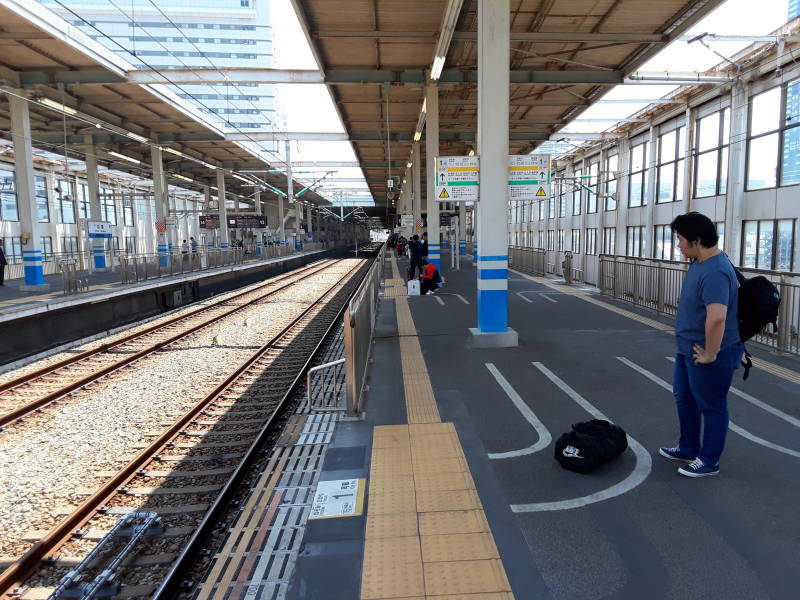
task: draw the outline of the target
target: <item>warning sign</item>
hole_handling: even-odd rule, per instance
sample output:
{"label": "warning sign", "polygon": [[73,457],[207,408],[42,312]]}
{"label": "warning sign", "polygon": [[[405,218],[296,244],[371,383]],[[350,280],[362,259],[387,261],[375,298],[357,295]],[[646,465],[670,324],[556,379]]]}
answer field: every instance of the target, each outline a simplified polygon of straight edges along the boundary
{"label": "warning sign", "polygon": [[509,176],[508,183],[509,199],[513,201],[519,201],[536,199],[541,200],[550,197],[550,179],[551,175],[550,164],[550,155],[531,154],[527,155],[509,155]]}
{"label": "warning sign", "polygon": [[438,201],[461,202],[473,202],[479,199],[479,161],[477,156],[449,156],[437,158],[437,164],[436,197]]}

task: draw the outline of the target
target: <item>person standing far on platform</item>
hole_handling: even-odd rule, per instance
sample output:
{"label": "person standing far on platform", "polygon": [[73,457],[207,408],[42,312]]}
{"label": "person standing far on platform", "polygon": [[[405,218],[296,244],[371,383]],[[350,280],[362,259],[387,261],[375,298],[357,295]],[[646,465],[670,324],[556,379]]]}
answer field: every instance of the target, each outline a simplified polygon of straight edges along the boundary
{"label": "person standing far on platform", "polygon": [[4,286],[4,271],[7,264],[7,260],[5,255],[3,246],[0,244],[0,286]]}
{"label": "person standing far on platform", "polygon": [[191,250],[192,254],[197,254],[198,248],[198,244],[194,237],[190,237],[190,242]]}
{"label": "person standing far on platform", "polygon": [[422,256],[427,258],[428,254],[428,233],[424,232],[422,236]]}
{"label": "person standing far on platform", "polygon": [[743,357],[743,345],[739,338],[737,317],[738,299],[738,279],[729,258],[717,248],[718,236],[714,223],[707,217],[697,212],[690,212],[674,218],[671,227],[678,237],[680,250],[691,263],[685,276],[679,301],[675,327],[677,347],[673,385],[680,428],[680,440],[676,447],[661,447],[659,453],[669,459],[689,463],[677,469],[680,474],[691,477],[718,475],[720,458],[724,448],[728,425],[727,397],[734,373]]}
{"label": "person standing far on platform", "polygon": [[181,246],[181,253],[185,255],[189,253],[189,245],[187,241],[188,240],[183,240]]}
{"label": "person standing far on platform", "polygon": [[408,250],[410,259],[410,263],[408,268],[407,279],[410,281],[416,277],[416,272],[418,269],[421,275],[422,271],[422,244],[418,235],[414,234],[408,245]]}

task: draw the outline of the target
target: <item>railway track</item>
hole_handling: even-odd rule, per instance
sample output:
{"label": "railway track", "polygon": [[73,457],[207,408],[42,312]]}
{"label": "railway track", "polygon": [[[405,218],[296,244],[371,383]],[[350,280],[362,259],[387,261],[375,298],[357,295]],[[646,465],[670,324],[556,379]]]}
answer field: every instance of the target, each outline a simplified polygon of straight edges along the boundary
{"label": "railway track", "polygon": [[[224,493],[242,468],[244,458],[253,458],[253,440],[268,435],[287,418],[279,412],[304,369],[360,280],[356,273],[365,271],[365,264],[355,267],[330,287],[211,392],[175,422],[117,473],[111,474],[106,482],[24,555],[0,575],[0,598],[18,597],[22,591],[16,588],[32,573],[28,586],[53,588],[79,556],[85,555],[122,515],[137,511],[158,512],[164,531],[162,535],[145,538],[135,557],[129,558],[117,573],[117,582],[125,584],[123,597],[146,597],[152,593],[179,551],[220,493]],[[89,581],[102,572],[102,557],[98,557],[97,566],[89,565],[83,576]],[[57,553],[58,562],[46,562]]]}
{"label": "railway track", "polygon": [[262,285],[149,327],[27,374],[0,385],[0,429],[26,417],[52,403],[56,402],[93,383],[184,338],[217,321],[246,309],[274,295],[292,284],[306,279],[337,264],[337,260],[325,260],[269,281]]}

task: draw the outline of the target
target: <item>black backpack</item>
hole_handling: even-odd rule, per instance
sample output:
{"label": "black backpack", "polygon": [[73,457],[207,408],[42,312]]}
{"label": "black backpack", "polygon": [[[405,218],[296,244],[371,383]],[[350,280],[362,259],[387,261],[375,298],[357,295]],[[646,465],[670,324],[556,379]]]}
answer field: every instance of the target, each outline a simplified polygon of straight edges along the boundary
{"label": "black backpack", "polygon": [[565,469],[584,474],[589,473],[623,453],[628,447],[626,434],[622,428],[607,421],[595,419],[587,422],[573,423],[571,431],[562,434],[556,442],[554,455],[558,463]]}
{"label": "black backpack", "polygon": [[[767,325],[772,324],[774,333],[778,331],[777,326],[778,315],[781,298],[777,287],[764,276],[756,276],[752,278],[745,278],[741,272],[734,267],[739,284],[738,297],[738,321],[740,341],[745,342],[764,329]],[[745,354],[742,364],[744,368],[743,380],[747,379],[752,365],[751,354],[745,349]]]}

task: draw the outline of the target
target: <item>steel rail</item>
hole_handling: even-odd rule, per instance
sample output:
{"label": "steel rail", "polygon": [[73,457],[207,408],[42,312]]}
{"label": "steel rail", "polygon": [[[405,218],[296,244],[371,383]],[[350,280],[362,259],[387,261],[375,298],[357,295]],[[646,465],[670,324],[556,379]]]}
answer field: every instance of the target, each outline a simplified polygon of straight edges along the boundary
{"label": "steel rail", "polygon": [[344,281],[364,265],[357,265],[331,286],[315,301],[306,308],[277,334],[245,361],[229,376],[143,450],[60,523],[52,528],[47,534],[21,557],[0,574],[0,598],[10,598],[13,593],[13,586],[22,584],[42,561],[70,539],[72,532],[85,524],[123,487],[138,474],[142,467],[156,455],[160,453],[175,436],[202,411],[219,397],[228,388],[254,363],[277,344],[288,332]]}
{"label": "steel rail", "polygon": [[[284,290],[287,286],[283,286],[261,295],[241,305],[224,312],[211,320],[200,323],[183,331],[100,369],[61,388],[24,405],[0,415],[0,429],[55,401],[69,393],[101,378],[157,351],[164,347],[192,334],[203,328],[257,303],[272,295]],[[210,306],[197,310],[190,314],[163,324],[148,329],[149,334],[160,328],[165,328],[184,318],[188,318],[209,309],[219,307],[219,305],[252,292],[251,290]],[[317,265],[300,271],[303,275],[292,283],[308,278],[336,264],[336,261],[321,266]],[[299,274],[295,273],[263,287],[269,287]],[[96,355],[97,351],[91,350],[81,357],[86,358]],[[128,341],[145,334],[141,333],[129,336]],[[105,349],[109,349],[122,344],[116,342]],[[50,368],[47,372],[54,372],[57,368]]]}
{"label": "steel rail", "polygon": [[[319,355],[347,309],[350,301],[360,287],[360,282],[353,289],[324,334],[270,417],[249,447],[245,455],[195,529],[186,545],[175,560],[159,587],[151,597],[151,600],[170,600],[175,597],[182,582],[181,577],[199,552],[202,543],[209,533],[215,527],[220,515],[228,506],[229,501],[236,493],[249,468],[258,458],[261,449],[272,433],[284,406],[292,399],[304,380],[305,374]],[[366,277],[375,259],[364,266],[364,277]]]}

